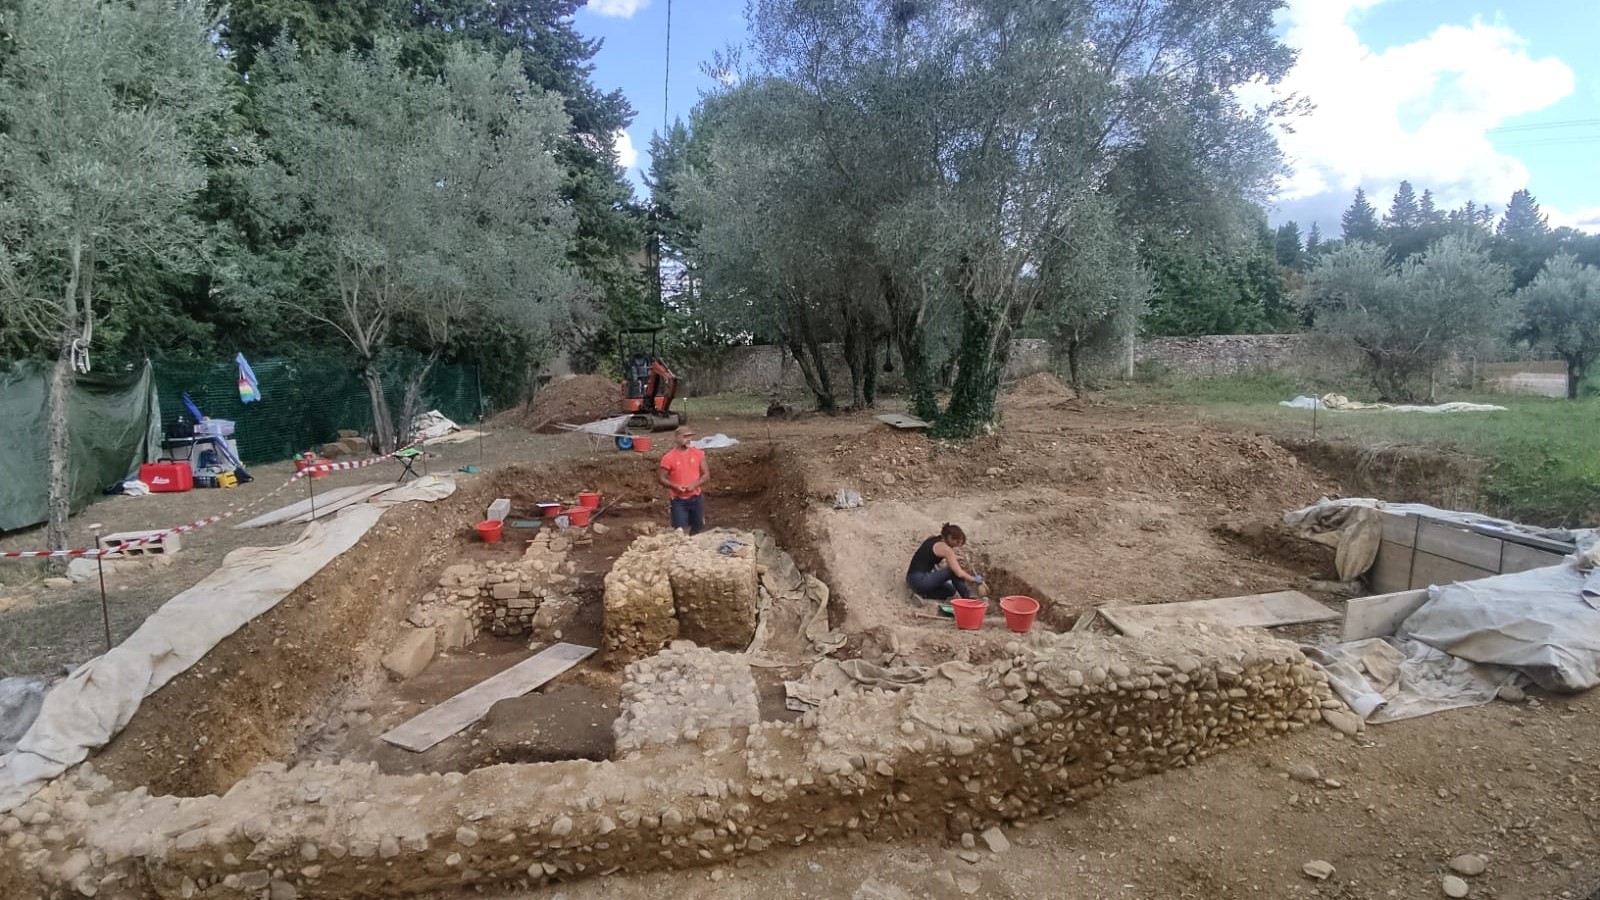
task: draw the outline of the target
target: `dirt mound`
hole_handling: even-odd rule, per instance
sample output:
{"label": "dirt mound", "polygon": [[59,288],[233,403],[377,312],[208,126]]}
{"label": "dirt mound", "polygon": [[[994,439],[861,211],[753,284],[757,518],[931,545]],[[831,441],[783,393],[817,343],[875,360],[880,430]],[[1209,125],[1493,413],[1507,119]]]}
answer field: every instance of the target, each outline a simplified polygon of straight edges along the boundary
{"label": "dirt mound", "polygon": [[1075,398],[1076,393],[1052,374],[1047,372],[1038,372],[1011,385],[1005,392],[1006,398],[1023,399],[1068,400]]}
{"label": "dirt mound", "polygon": [[529,405],[507,412],[499,421],[536,431],[555,432],[559,423],[582,424],[620,414],[620,391],[618,383],[597,375],[582,375],[552,383],[540,392]]}

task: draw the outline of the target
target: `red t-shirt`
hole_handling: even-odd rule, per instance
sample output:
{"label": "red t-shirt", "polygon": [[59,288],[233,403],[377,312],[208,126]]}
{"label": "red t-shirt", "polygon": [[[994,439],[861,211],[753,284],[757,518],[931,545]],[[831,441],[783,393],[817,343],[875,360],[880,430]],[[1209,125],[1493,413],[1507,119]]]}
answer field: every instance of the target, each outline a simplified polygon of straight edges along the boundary
{"label": "red t-shirt", "polygon": [[[704,458],[704,451],[695,447],[683,448],[674,447],[662,456],[660,467],[667,471],[668,480],[674,484],[691,484],[699,478]],[[671,494],[674,498],[686,499],[701,495],[702,489],[697,487],[688,491],[671,488]]]}

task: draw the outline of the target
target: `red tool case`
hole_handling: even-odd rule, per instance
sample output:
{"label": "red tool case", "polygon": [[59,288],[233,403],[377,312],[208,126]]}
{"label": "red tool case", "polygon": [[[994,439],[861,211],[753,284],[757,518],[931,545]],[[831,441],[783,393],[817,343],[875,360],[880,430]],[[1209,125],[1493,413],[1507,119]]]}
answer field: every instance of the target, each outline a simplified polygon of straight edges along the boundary
{"label": "red tool case", "polygon": [[193,489],[193,472],[188,462],[161,461],[156,463],[148,463],[140,466],[139,480],[147,484],[152,492],[185,492]]}

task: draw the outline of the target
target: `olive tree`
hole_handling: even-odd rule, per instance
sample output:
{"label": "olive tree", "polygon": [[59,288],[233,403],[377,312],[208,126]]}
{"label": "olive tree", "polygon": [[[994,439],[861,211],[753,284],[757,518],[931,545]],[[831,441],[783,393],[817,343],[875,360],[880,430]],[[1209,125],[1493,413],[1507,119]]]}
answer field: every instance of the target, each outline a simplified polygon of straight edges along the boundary
{"label": "olive tree", "polygon": [[1318,333],[1359,352],[1381,400],[1410,401],[1433,395],[1433,376],[1450,355],[1479,348],[1504,338],[1511,310],[1511,280],[1508,268],[1493,261],[1477,239],[1457,234],[1440,240],[1425,252],[1392,266],[1383,247],[1365,242],[1352,242],[1321,258],[1309,274],[1300,298]]}
{"label": "olive tree", "polygon": [[48,542],[53,549],[66,546],[71,474],[67,398],[74,369],[87,370],[98,324],[121,298],[105,287],[130,266],[183,265],[192,261],[203,234],[190,210],[206,182],[205,153],[228,106],[225,69],[210,41],[206,3],[183,0],[24,0],[9,8],[5,21],[10,43],[0,78],[0,269],[0,300],[7,320],[22,323],[42,354],[56,358],[48,389]]}
{"label": "olive tree", "polygon": [[[251,74],[267,160],[253,175],[252,195],[275,224],[281,243],[275,253],[295,275],[276,287],[276,302],[337,332],[348,344],[370,397],[378,447],[391,450],[409,423],[409,412],[397,429],[380,379],[379,358],[399,327],[422,331],[432,362],[448,346],[454,325],[476,312],[487,312],[530,329],[546,328],[587,293],[566,263],[576,224],[560,195],[563,173],[550,150],[565,138],[569,126],[559,98],[530,85],[513,55],[498,60],[462,47],[453,48],[441,79],[414,76],[399,63],[395,44],[381,42],[371,55],[300,53],[292,44],[279,44],[258,60]],[[414,401],[427,365],[406,391]]]}
{"label": "olive tree", "polygon": [[1565,362],[1567,370],[1567,399],[1577,399],[1579,387],[1596,358],[1600,358],[1600,269],[1579,263],[1573,255],[1563,254],[1551,259],[1531,282],[1518,293],[1522,308],[1522,324],[1518,333],[1534,347],[1556,354]]}

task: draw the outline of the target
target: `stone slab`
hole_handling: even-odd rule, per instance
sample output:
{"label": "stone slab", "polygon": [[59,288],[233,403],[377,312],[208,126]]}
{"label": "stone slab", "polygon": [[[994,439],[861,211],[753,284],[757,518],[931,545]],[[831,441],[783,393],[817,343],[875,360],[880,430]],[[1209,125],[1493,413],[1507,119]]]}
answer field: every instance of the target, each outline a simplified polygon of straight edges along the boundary
{"label": "stone slab", "polygon": [[1198,623],[1221,627],[1268,627],[1336,620],[1340,615],[1299,591],[1281,591],[1246,596],[1132,606],[1101,607],[1098,612],[1125,635],[1138,636],[1154,631],[1178,632],[1184,627]]}
{"label": "stone slab", "polygon": [[596,652],[596,648],[564,643],[557,643],[526,660],[462,692],[383,734],[384,741],[414,752],[422,752],[484,717],[497,702],[524,695],[568,670]]}
{"label": "stone slab", "polygon": [[1566,554],[1536,548],[1506,541],[1502,551],[1501,574],[1509,574],[1562,564]]}
{"label": "stone slab", "polygon": [[1384,512],[1380,519],[1383,531],[1383,540],[1407,547],[1414,547],[1419,519],[1414,516]]}
{"label": "stone slab", "polygon": [[1389,593],[1411,589],[1411,574],[1414,552],[1411,546],[1386,540],[1380,545],[1380,549],[1370,576],[1372,589],[1380,593]]}
{"label": "stone slab", "polygon": [[398,679],[404,680],[414,677],[425,669],[434,656],[436,644],[436,633],[433,627],[407,629],[397,642],[381,660],[383,667]]}
{"label": "stone slab", "polygon": [[1414,555],[1410,587],[1417,588],[1475,580],[1499,574],[1495,571],[1476,567],[1419,550]]}

